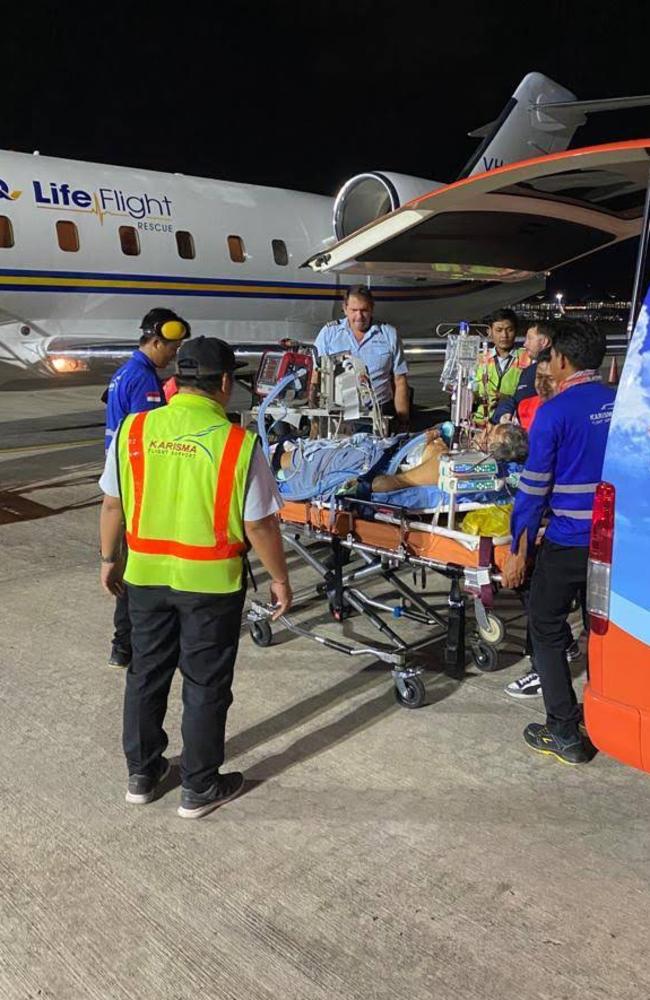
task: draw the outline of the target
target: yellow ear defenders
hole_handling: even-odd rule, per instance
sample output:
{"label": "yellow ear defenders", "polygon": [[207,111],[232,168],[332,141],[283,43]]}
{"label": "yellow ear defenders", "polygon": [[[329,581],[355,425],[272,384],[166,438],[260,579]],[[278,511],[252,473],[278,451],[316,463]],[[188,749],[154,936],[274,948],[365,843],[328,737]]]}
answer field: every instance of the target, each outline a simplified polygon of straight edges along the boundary
{"label": "yellow ear defenders", "polygon": [[191,329],[189,324],[170,310],[164,309],[153,309],[144,318],[141,328],[144,337],[158,337],[170,343],[175,343],[191,337]]}
{"label": "yellow ear defenders", "polygon": [[180,320],[168,320],[160,325],[158,329],[160,335],[167,341],[176,341],[184,339],[188,333],[188,329],[185,323]]}

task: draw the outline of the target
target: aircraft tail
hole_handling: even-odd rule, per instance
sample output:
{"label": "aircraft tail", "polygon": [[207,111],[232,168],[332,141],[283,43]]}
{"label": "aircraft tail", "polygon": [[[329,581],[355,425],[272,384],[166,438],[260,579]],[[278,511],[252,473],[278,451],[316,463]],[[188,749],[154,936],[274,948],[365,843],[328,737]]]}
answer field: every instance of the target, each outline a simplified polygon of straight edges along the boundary
{"label": "aircraft tail", "polygon": [[526,75],[496,120],[468,134],[483,140],[461,172],[459,178],[487,171],[506,164],[544,155],[557,153],[567,149],[577,128],[584,124],[588,113],[650,105],[650,95],[599,100],[578,101],[573,93],[542,74],[534,72]]}

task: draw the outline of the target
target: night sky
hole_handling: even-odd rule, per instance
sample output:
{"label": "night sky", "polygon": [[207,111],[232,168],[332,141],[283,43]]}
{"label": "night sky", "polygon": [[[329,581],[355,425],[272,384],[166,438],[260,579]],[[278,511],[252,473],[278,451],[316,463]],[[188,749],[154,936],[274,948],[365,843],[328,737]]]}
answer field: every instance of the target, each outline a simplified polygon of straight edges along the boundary
{"label": "night sky", "polygon": [[[387,169],[443,181],[453,181],[477,144],[466,133],[494,119],[528,70],[542,71],[584,99],[650,93],[650,5],[622,0],[618,2],[460,3],[319,0],[294,2],[250,0],[222,2],[207,10],[192,4],[138,5],[138,13],[120,11],[119,5],[105,5],[105,13],[73,14],[62,4],[14,5],[3,15],[0,144],[4,148],[271,185],[331,194],[351,175],[369,169]],[[630,290],[633,247],[570,268],[552,282],[574,294]],[[650,110],[594,115],[574,139],[573,146],[650,135]]]}

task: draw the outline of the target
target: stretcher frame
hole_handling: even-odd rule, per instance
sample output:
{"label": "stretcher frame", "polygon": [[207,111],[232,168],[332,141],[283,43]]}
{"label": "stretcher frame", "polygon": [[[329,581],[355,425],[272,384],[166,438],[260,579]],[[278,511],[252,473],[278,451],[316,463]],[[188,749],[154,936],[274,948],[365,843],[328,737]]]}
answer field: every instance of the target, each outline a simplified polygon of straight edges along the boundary
{"label": "stretcher frame", "polygon": [[[425,688],[420,676],[422,667],[412,663],[412,654],[423,647],[443,640],[445,672],[456,679],[464,675],[466,656],[466,599],[472,598],[477,625],[468,642],[475,665],[483,671],[494,670],[498,664],[495,646],[503,639],[505,628],[492,609],[495,585],[500,579],[499,570],[509,551],[509,538],[478,537],[445,528],[403,508],[349,498],[327,501],[286,502],[279,515],[282,538],[321,578],[317,585],[311,584],[294,594],[293,609],[326,601],[334,620],[343,621],[354,609],[385,637],[387,645],[345,643],[301,626],[286,614],[277,623],[293,633],[349,656],[370,655],[388,665],[395,685],[395,696],[402,706],[415,709],[425,702]],[[272,642],[271,606],[253,598],[246,619],[252,639],[261,648]],[[383,578],[400,595],[400,604],[388,604],[370,596],[359,584]],[[381,615],[418,623],[426,629],[425,637],[407,643]],[[443,603],[427,600],[426,572],[441,574],[450,581],[448,597]],[[402,579],[407,571],[420,576],[423,588],[419,594]],[[314,542],[327,543],[330,557],[326,563],[312,550]],[[346,570],[349,552],[358,554],[363,566]],[[364,508],[374,508],[372,520],[363,516]]]}

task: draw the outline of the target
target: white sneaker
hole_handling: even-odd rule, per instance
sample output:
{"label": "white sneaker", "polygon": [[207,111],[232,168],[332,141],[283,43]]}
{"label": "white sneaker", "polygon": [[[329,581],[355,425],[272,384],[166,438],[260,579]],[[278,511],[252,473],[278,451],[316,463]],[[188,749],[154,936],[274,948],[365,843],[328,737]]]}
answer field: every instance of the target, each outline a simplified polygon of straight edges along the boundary
{"label": "white sneaker", "polygon": [[535,671],[532,671],[507,685],[504,691],[511,697],[524,699],[538,697],[542,695],[541,684],[539,676]]}

